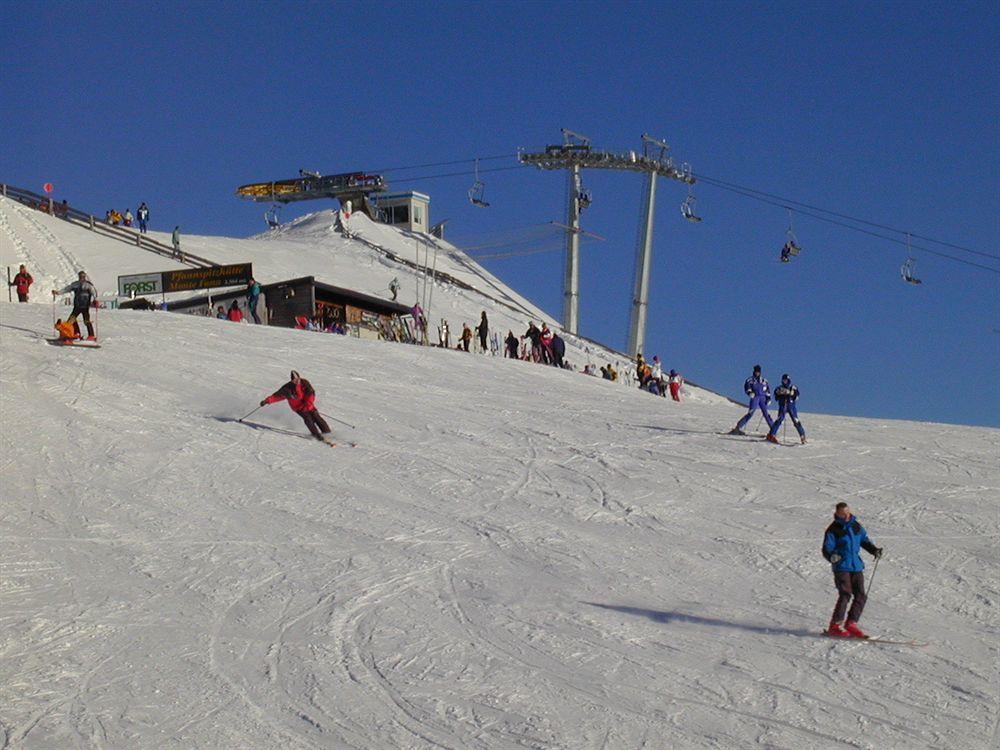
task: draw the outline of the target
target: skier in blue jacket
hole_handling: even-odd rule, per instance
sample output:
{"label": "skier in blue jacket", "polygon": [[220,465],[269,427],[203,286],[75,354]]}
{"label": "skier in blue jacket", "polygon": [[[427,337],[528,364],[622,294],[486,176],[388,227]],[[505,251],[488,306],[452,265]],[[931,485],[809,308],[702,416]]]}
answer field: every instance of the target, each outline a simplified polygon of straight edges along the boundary
{"label": "skier in blue jacket", "polygon": [[[852,513],[846,502],[839,502],[835,508],[834,520],[826,530],[822,547],[822,553],[826,560],[831,563],[836,587],[839,595],[827,632],[831,636],[867,638],[857,624],[863,611],[867,598],[864,587],[864,564],[860,556],[860,549],[865,549],[877,559],[881,557],[883,550],[871,542],[865,529]],[[845,612],[847,616],[846,626],[841,627]],[[849,613],[846,608],[851,601]]]}
{"label": "skier in blue jacket", "polygon": [[804,428],[798,418],[796,403],[800,390],[790,381],[790,377],[787,373],[782,375],[781,384],[775,391],[774,395],[779,407],[779,413],[768,434],[767,441],[778,444],[777,433],[786,416],[790,416],[803,444],[807,443]]}
{"label": "skier in blue jacket", "polygon": [[747,378],[744,384],[744,391],[750,399],[748,412],[730,432],[730,434],[745,435],[744,428],[751,418],[756,409],[760,409],[769,429],[773,427],[773,421],[768,411],[767,406],[771,399],[768,381],[762,377],[760,365],[755,365],[751,377]]}

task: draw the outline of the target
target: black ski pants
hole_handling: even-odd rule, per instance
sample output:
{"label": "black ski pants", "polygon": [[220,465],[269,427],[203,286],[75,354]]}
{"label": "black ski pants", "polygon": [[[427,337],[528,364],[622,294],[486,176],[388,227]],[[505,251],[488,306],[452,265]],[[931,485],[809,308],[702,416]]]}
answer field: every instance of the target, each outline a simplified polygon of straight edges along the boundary
{"label": "black ski pants", "polygon": [[316,409],[309,411],[298,412],[304,421],[311,434],[318,439],[322,439],[322,435],[331,432],[330,428],[322,416]]}
{"label": "black ski pants", "polygon": [[89,306],[74,306],[70,316],[66,321],[72,324],[78,329],[76,322],[78,316],[82,315],[83,318],[88,331],[88,335],[92,337],[96,334],[95,333],[90,314]]}
{"label": "black ski pants", "polygon": [[[846,611],[848,621],[857,622],[861,616],[867,600],[864,584],[864,572],[834,572],[834,579],[839,595],[832,618],[832,622],[843,623]],[[849,611],[847,612],[848,604],[853,598]]]}

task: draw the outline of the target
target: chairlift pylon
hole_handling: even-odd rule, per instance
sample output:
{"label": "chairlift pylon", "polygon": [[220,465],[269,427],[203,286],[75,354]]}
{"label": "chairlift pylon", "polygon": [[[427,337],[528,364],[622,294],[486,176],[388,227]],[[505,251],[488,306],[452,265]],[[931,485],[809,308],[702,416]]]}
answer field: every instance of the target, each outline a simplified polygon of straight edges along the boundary
{"label": "chairlift pylon", "polygon": [[902,279],[907,283],[914,285],[918,285],[923,282],[915,276],[914,271],[916,262],[912,255],[910,244],[910,236],[907,232],[907,258],[900,268],[900,274]]}
{"label": "chairlift pylon", "polygon": [[788,209],[789,223],[786,232],[786,241],[781,250],[780,259],[781,263],[788,263],[801,252],[802,248],[798,243],[797,239],[794,233],[792,211],[789,207]]}
{"label": "chairlift pylon", "polygon": [[479,159],[475,159],[475,182],[468,192],[470,202],[475,206],[483,208],[489,207],[490,204],[484,200],[485,184],[479,177]]}
{"label": "chairlift pylon", "polygon": [[696,200],[690,187],[688,189],[688,193],[680,208],[682,216],[686,219],[694,223],[701,222],[702,218],[697,215],[694,210],[694,207]]}

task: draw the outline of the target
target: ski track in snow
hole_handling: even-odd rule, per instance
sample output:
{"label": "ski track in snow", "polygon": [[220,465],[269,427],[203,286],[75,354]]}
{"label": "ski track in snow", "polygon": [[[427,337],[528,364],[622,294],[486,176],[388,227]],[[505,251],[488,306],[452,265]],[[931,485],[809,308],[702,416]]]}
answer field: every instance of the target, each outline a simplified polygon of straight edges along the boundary
{"label": "ski track in snow", "polygon": [[[677,404],[598,380],[501,359],[153,313],[102,312],[105,347],[98,352],[57,350],[38,339],[49,323],[46,305],[0,305],[0,451],[4,480],[0,528],[0,748],[814,748],[991,748],[997,737],[1000,584],[996,575],[1000,434],[995,430],[803,414],[813,442],[789,449],[718,435],[740,410],[712,399]],[[849,499],[877,542],[886,548],[862,624],[873,633],[930,642],[922,649],[821,638],[836,593],[817,547],[835,501]],[[336,449],[231,422],[283,382],[293,365],[314,382],[320,408],[359,426],[355,432],[332,422],[336,439],[357,438],[358,449]],[[56,244],[26,227],[25,244],[53,277],[64,273]],[[253,415],[262,423],[303,433],[302,423],[281,404]],[[16,211],[0,210],[0,230],[21,237],[9,222]]]}

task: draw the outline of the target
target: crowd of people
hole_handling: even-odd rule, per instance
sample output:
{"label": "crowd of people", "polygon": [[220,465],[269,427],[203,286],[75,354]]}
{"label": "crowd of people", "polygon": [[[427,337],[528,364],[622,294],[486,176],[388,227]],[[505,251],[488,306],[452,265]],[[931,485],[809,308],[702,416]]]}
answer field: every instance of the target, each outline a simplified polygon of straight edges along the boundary
{"label": "crowd of people", "polygon": [[134,216],[129,207],[122,213],[113,208],[106,211],[105,219],[105,223],[114,226],[119,226],[132,227],[136,222],[140,233],[145,233],[148,231],[149,209],[145,202],[141,202]]}

